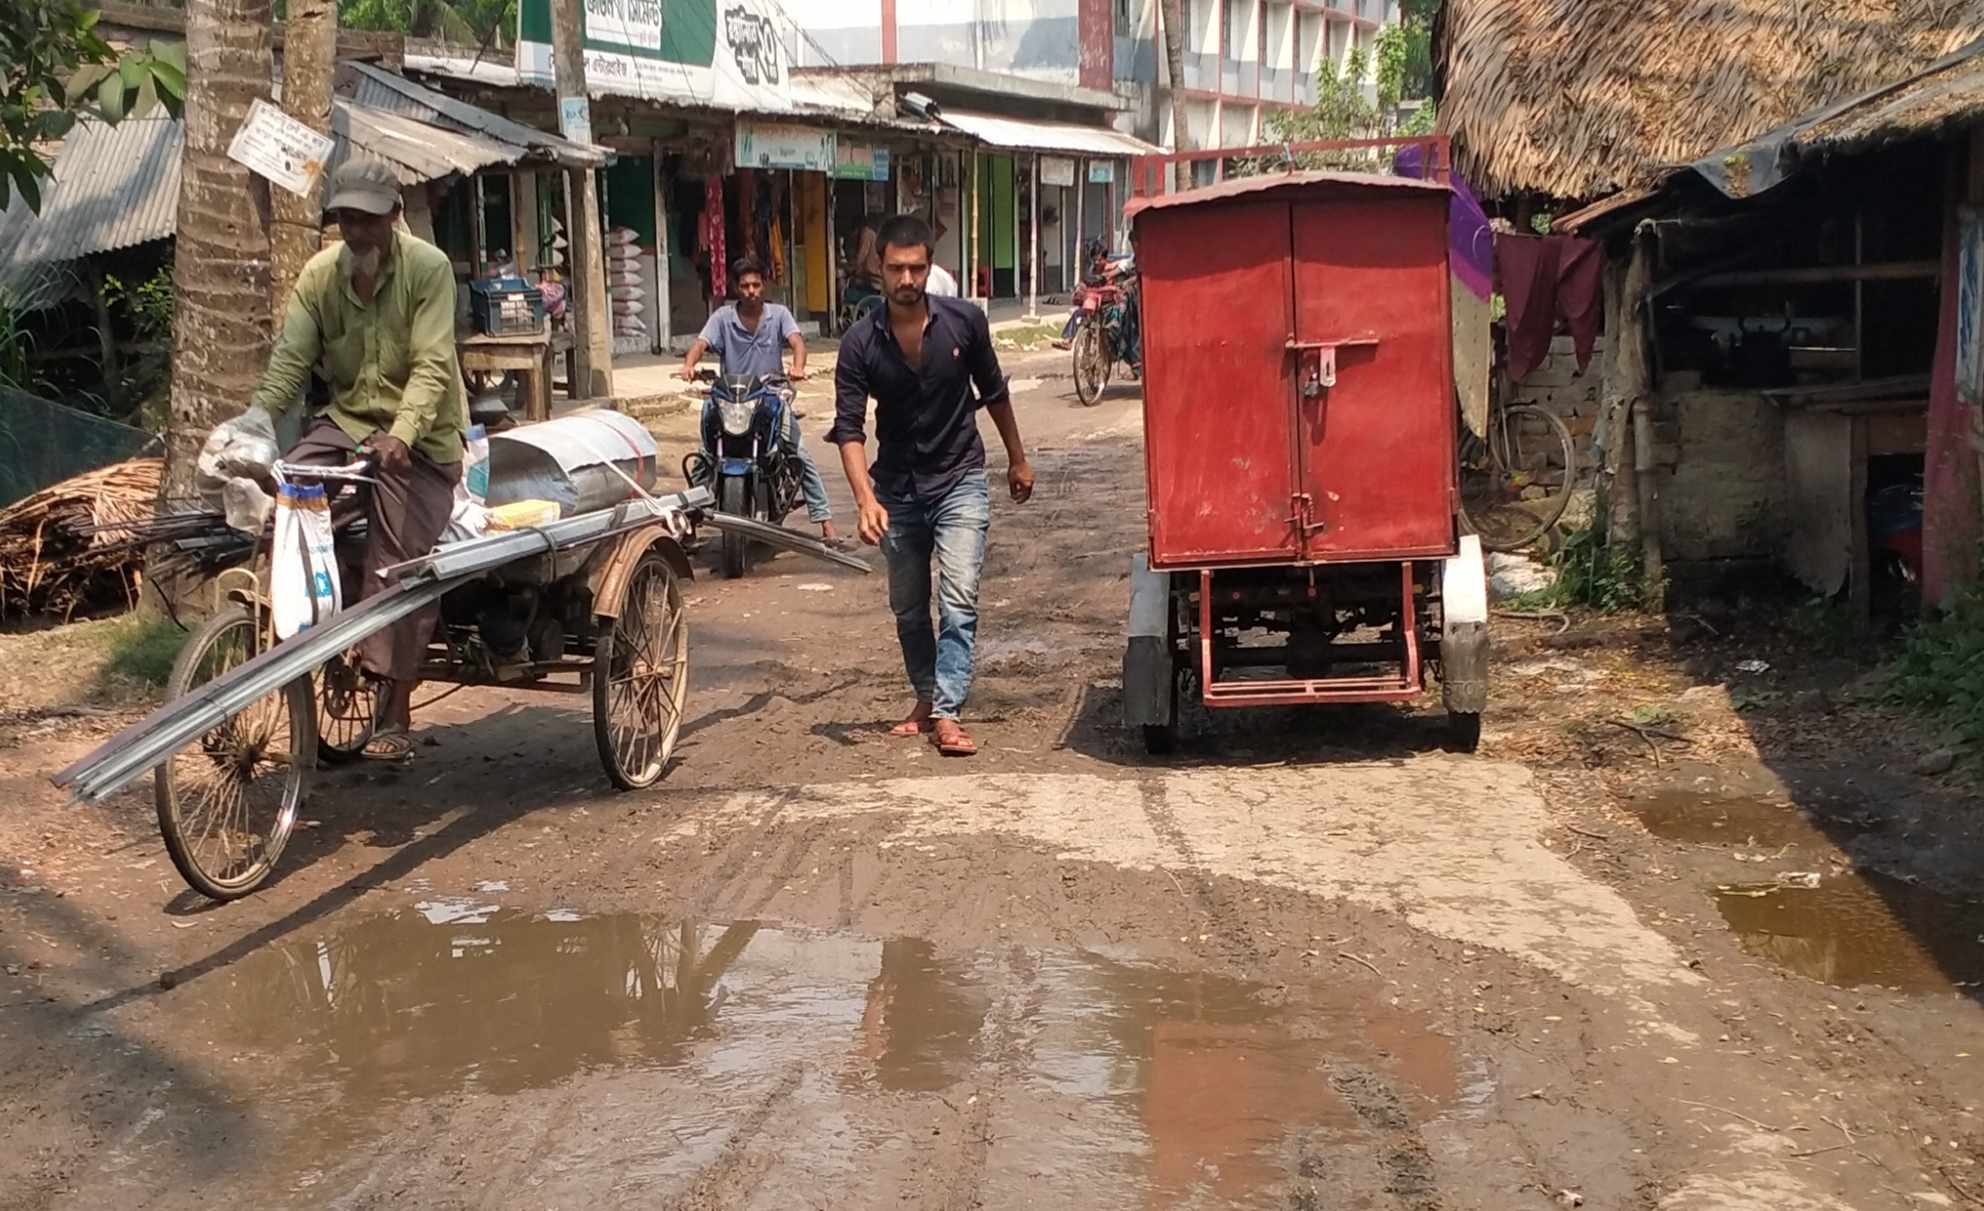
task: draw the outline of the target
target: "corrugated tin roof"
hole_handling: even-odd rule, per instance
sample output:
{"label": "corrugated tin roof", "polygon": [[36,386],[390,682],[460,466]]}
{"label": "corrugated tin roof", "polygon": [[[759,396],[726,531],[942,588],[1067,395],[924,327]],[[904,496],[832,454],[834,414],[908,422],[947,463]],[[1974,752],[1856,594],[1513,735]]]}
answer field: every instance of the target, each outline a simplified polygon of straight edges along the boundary
{"label": "corrugated tin roof", "polygon": [[1325,186],[1350,189],[1394,189],[1448,193],[1450,187],[1444,182],[1372,173],[1312,170],[1286,173],[1273,173],[1229,179],[1216,184],[1182,192],[1134,199],[1126,208],[1126,214],[1132,217],[1147,210],[1204,204],[1244,196],[1281,190]]}
{"label": "corrugated tin roof", "polygon": [[326,164],[326,173],[332,172],[347,159],[353,146],[392,164],[402,185],[416,184],[456,174],[469,175],[483,168],[514,164],[526,154],[526,148],[426,124],[403,115],[342,99],[334,101],[331,123],[338,144]]}
{"label": "corrugated tin roof", "polygon": [[1012,149],[1109,157],[1141,156],[1160,153],[1162,149],[1127,134],[1105,128],[1068,123],[1011,118],[944,107],[938,116],[941,122],[980,139],[992,146]]}
{"label": "corrugated tin roof", "polygon": [[349,62],[357,82],[353,99],[367,106],[395,113],[425,123],[510,144],[519,149],[518,157],[532,153],[572,167],[597,167],[609,161],[613,154],[605,148],[582,144],[536,129],[430,89],[369,63]]}
{"label": "corrugated tin roof", "polygon": [[125,120],[114,127],[87,121],[72,129],[52,168],[52,183],[44,183],[41,211],[37,217],[17,195],[0,221],[0,260],[12,268],[77,259],[90,254],[125,248],[168,237],[174,233],[180,181],[181,124],[173,119],[161,117]]}

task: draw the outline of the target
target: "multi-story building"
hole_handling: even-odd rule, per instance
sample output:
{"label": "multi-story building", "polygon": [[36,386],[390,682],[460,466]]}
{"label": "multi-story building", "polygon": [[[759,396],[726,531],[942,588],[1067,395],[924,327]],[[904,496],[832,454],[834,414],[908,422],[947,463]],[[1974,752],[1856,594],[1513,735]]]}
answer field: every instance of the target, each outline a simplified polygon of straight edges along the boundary
{"label": "multi-story building", "polygon": [[[1172,126],[1165,59],[1160,38],[1161,0],[780,0],[796,27],[787,34],[789,60],[796,68],[935,63],[1126,95],[1136,103],[1114,120],[1117,127],[1173,149],[1181,144]],[[1399,20],[1399,0],[1182,0],[1185,32],[1182,88],[1187,98],[1184,147],[1244,146],[1259,141],[1268,113],[1313,104],[1324,63],[1340,75],[1358,50],[1365,51],[1367,88],[1374,88],[1368,71],[1380,29]]]}

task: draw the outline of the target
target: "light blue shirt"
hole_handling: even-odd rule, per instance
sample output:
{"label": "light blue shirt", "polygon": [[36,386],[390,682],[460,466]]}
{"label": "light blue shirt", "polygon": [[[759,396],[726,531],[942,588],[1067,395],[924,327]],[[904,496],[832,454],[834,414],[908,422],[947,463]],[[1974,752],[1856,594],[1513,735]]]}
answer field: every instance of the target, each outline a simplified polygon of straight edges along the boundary
{"label": "light blue shirt", "polygon": [[774,303],[766,303],[755,331],[747,328],[738,316],[736,304],[726,304],[711,315],[701,334],[701,339],[718,355],[721,372],[727,375],[769,376],[785,374],[783,355],[789,337],[799,330],[788,308]]}

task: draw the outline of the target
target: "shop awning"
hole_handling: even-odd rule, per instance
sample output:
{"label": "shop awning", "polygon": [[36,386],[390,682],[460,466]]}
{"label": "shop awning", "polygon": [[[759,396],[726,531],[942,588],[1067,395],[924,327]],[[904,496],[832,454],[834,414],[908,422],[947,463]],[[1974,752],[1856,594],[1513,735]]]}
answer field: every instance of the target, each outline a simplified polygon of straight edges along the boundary
{"label": "shop awning", "polygon": [[348,61],[340,65],[351,73],[354,83],[352,99],[372,109],[383,110],[426,125],[495,144],[508,145],[512,152],[507,162],[514,163],[526,157],[548,159],[568,167],[601,167],[613,157],[607,149],[571,141],[427,88],[395,73],[364,62]]}
{"label": "shop awning", "polygon": [[994,147],[1068,155],[1114,158],[1161,154],[1162,149],[1129,135],[1106,128],[1068,123],[1013,118],[943,107],[939,121]]}

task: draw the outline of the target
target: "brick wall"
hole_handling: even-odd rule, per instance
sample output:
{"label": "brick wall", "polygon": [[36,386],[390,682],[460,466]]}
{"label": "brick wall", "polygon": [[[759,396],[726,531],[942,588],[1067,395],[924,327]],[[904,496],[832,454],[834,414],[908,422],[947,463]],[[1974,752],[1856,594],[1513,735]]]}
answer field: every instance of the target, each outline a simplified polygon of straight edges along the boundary
{"label": "brick wall", "polygon": [[1589,466],[1590,445],[1598,418],[1601,374],[1605,347],[1603,336],[1599,339],[1587,368],[1582,374],[1578,374],[1572,338],[1561,334],[1553,339],[1549,355],[1523,380],[1512,385],[1508,402],[1537,404],[1561,418],[1569,431],[1583,461]]}

